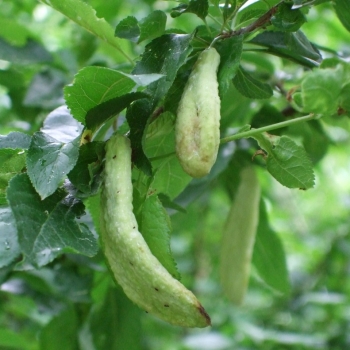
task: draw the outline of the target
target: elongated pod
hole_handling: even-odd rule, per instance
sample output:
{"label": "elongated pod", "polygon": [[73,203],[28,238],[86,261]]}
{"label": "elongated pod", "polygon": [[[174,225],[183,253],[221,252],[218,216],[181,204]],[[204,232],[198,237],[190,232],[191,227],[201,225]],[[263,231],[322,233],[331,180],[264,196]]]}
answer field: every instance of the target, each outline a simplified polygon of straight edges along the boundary
{"label": "elongated pod", "polygon": [[208,174],[216,160],[220,139],[220,100],[218,90],[217,71],[220,61],[220,57],[215,48],[210,48],[203,51],[199,56],[196,62],[185,87],[178,108],[175,130],[176,140],[176,152],[181,165],[185,172],[196,178],[204,176]]}
{"label": "elongated pod", "polygon": [[138,230],[138,226],[134,215],[132,202],[133,192],[131,177],[131,149],[129,139],[120,135],[115,135],[107,142],[104,181],[101,197],[101,239],[104,253],[110,268],[116,280],[130,299],[144,310],[172,324],[187,327],[204,327],[210,325],[210,318],[192,292],[185,288],[178,280],[174,279],[151,252],[142,235]]}
{"label": "elongated pod", "polygon": [[242,304],[247,290],[250,272],[251,261],[259,217],[260,186],[253,167],[251,166],[244,168],[241,172],[241,181],[227,218],[223,233],[220,263],[220,275],[222,287],[225,294],[234,304],[238,305]]}

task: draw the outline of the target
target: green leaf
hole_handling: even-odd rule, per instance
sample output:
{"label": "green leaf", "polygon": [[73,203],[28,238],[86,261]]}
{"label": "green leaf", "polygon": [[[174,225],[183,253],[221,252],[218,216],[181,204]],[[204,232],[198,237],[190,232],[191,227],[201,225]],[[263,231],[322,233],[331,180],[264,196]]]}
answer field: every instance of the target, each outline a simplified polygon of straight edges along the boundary
{"label": "green leaf", "polygon": [[133,92],[117,97],[113,98],[96,106],[89,110],[86,116],[86,127],[94,132],[98,130],[100,126],[101,126],[109,120],[117,115],[126,108],[133,102],[137,100],[142,99],[149,97],[148,95],[142,92]]}
{"label": "green leaf", "polygon": [[78,158],[79,148],[79,138],[72,142],[64,143],[58,141],[45,133],[39,131],[34,134],[32,140],[27,157],[27,168],[28,174],[36,190],[40,195],[42,199],[44,199],[54,193],[57,188],[66,175],[73,169]]}
{"label": "green leaf", "polygon": [[342,23],[345,28],[350,32],[350,4],[348,0],[336,0],[334,3],[335,10],[337,15],[339,19]]}
{"label": "green leaf", "polygon": [[31,138],[29,135],[19,132],[11,132],[7,135],[0,135],[0,149],[4,148],[21,149],[28,149],[30,145]]}
{"label": "green leaf", "polygon": [[318,69],[308,73],[301,84],[301,88],[303,107],[304,112],[310,112],[318,114],[331,115],[336,113],[340,102],[339,99],[343,82],[344,70],[340,64],[336,69]]}
{"label": "green leaf", "polygon": [[267,285],[282,293],[290,293],[290,285],[287,268],[286,257],[282,243],[279,237],[269,226],[268,217],[263,199],[261,197],[260,201],[259,220],[255,242],[252,261],[260,276]]}
{"label": "green leaf", "polygon": [[221,97],[225,95],[229,88],[232,80],[236,74],[237,70],[239,69],[239,65],[241,58],[242,51],[243,45],[243,35],[232,37],[222,42],[220,46],[218,46],[218,50],[221,59],[219,68],[218,73],[218,79],[220,95]]}
{"label": "green leaf", "polygon": [[151,13],[146,17],[139,21],[140,32],[140,36],[138,40],[138,43],[143,42],[141,41],[153,39],[160,36],[164,33],[167,19],[166,15],[163,11],[157,10]]}
{"label": "green leaf", "polygon": [[11,349],[17,350],[15,349],[28,350],[36,350],[37,348],[34,343],[34,346],[33,344],[33,340],[30,336],[29,337],[27,331],[26,334],[22,334],[15,330],[7,329],[0,329],[0,347],[3,349],[8,349],[13,350]]}
{"label": "green leaf", "polygon": [[190,43],[192,39],[192,35],[167,34],[155,39],[147,45],[141,59],[137,64],[132,73],[135,74],[154,74],[152,73],[164,74],[164,77],[149,86],[146,91],[153,97],[153,106],[155,106],[158,102],[167,92],[175,79],[178,70],[183,64],[192,50]]}
{"label": "green leaf", "polygon": [[18,242],[16,226],[15,219],[9,207],[0,207],[0,268],[8,265],[14,261],[18,257],[20,253],[20,248]]}
{"label": "green leaf", "polygon": [[266,48],[266,52],[282,57],[284,57],[307,67],[313,68],[318,66],[318,62],[321,60],[321,56],[319,52],[309,41],[303,33],[300,30],[294,33],[284,32],[265,31],[252,39],[249,43],[255,44]]}
{"label": "green leaf", "polygon": [[205,17],[208,15],[208,11],[209,7],[208,0],[190,0],[188,5],[186,4],[181,4],[175,8],[173,8],[171,12],[171,16],[174,18],[179,16],[185,13],[193,13],[195,14],[204,21],[205,21]]}
{"label": "green leaf", "polygon": [[77,314],[74,309],[73,306],[69,306],[57,315],[41,330],[39,338],[40,348],[47,350],[59,350],[63,349],[70,350],[76,350],[78,347],[78,318]]}
{"label": "green leaf", "polygon": [[66,103],[72,114],[79,122],[84,123],[87,112],[98,105],[102,103],[117,97],[122,96],[128,93],[137,85],[131,77],[120,72],[108,68],[91,66],[81,69],[75,77],[72,85],[66,86],[64,92]]}
{"label": "green leaf", "polygon": [[254,78],[240,66],[235,76],[233,82],[238,91],[244,96],[249,98],[258,99],[263,99],[270,98],[273,94],[272,88],[267,84],[260,81]]}
{"label": "green leaf", "polygon": [[137,42],[140,36],[140,30],[137,19],[133,16],[129,16],[124,19],[117,24],[115,31],[115,36],[119,37],[120,38],[127,39],[133,42]]}
{"label": "green leaf", "polygon": [[76,222],[75,217],[83,215],[83,207],[81,203],[70,203],[64,200],[65,192],[59,190],[49,197],[42,201],[32,185],[29,178],[26,174],[20,174],[11,179],[7,192],[7,197],[16,222],[18,233],[18,239],[22,252],[27,260],[35,266],[40,267],[50,262],[59,255],[66,252],[75,253],[91,256],[95,255],[98,249],[96,239],[86,227]]}
{"label": "green leaf", "polygon": [[124,54],[124,53],[119,44],[118,39],[115,38],[113,30],[111,26],[103,19],[97,17],[96,12],[91,6],[84,2],[79,0],[40,0],[44,3],[50,6],[63,14],[75,22],[79,25],[95,35],[115,48],[121,53]]}
{"label": "green leaf", "polygon": [[96,231],[100,236],[100,196],[99,194],[97,195],[91,196],[87,198],[84,202],[88,211],[91,216]]}
{"label": "green leaf", "polygon": [[257,140],[261,148],[265,150],[268,154],[266,161],[267,169],[273,177],[283,185],[289,188],[297,188],[305,190],[314,186],[314,175],[311,161],[302,146],[297,145],[292,139],[286,136],[279,137],[264,133],[253,137],[253,138]]}
{"label": "green leaf", "polygon": [[24,26],[19,23],[13,19],[7,18],[0,18],[0,37],[1,37],[11,44],[17,46],[23,46],[25,45],[27,40],[31,35],[31,34],[27,27]]}
{"label": "green leaf", "polygon": [[175,278],[179,279],[180,275],[177,269],[176,264],[171,252],[170,245],[171,222],[167,213],[161,203],[157,195],[151,195],[147,197],[142,206],[140,229],[144,238],[152,253],[168,271]]}
{"label": "green leaf", "polygon": [[282,31],[292,32],[296,32],[306,21],[304,14],[298,9],[293,9],[293,4],[281,3],[278,7],[276,14],[271,18],[271,23],[278,29]]}
{"label": "green leaf", "polygon": [[141,99],[130,105],[128,109],[126,115],[127,122],[130,127],[130,134],[131,146],[133,150],[133,161],[137,167],[145,173],[145,174],[150,176],[152,173],[152,168],[150,163],[144,152],[143,147],[144,132],[146,128],[147,123],[151,114],[152,110],[151,102],[147,99]]}
{"label": "green leaf", "polygon": [[78,190],[84,193],[90,194],[93,189],[94,182],[96,181],[102,165],[102,161],[104,157],[104,142],[93,141],[82,145],[79,149],[79,154],[78,159],[74,167],[68,175],[69,179]]}

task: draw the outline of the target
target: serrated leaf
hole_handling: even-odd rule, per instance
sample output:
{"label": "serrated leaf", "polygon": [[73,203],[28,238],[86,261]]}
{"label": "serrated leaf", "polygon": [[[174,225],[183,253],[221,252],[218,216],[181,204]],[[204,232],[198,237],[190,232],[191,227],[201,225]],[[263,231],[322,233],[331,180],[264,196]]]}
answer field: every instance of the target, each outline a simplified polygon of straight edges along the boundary
{"label": "serrated leaf", "polygon": [[7,191],[7,197],[16,222],[18,233],[18,239],[22,252],[27,260],[35,266],[40,267],[45,265],[50,262],[59,255],[66,252],[75,253],[91,256],[95,255],[98,249],[96,239],[86,227],[78,224],[75,220],[76,216],[81,216],[83,207],[81,203],[68,203],[64,200],[65,192],[59,190],[44,200],[41,199],[33,187],[27,174],[21,174],[15,176],[10,182]]}
{"label": "serrated leaf", "polygon": [[124,53],[119,44],[118,39],[114,37],[114,32],[112,27],[103,19],[97,17],[96,12],[91,6],[84,2],[79,0],[42,0],[40,1],[50,6],[63,14],[78,24],[104,41],[116,48],[120,53],[124,54]]}
{"label": "serrated leaf", "polygon": [[117,97],[113,98],[96,106],[88,111],[86,115],[86,125],[89,130],[95,131],[103,124],[113,117],[117,115],[126,108],[134,101],[145,98],[149,97],[148,95],[142,92],[133,92]]}
{"label": "serrated leaf", "polygon": [[7,135],[0,135],[0,149],[4,148],[21,149],[28,149],[30,145],[31,138],[29,135],[19,132],[11,132]]}
{"label": "serrated leaf", "polygon": [[115,32],[115,36],[116,36],[120,38],[127,39],[133,42],[137,42],[139,38],[140,34],[140,29],[138,24],[138,20],[133,16],[129,16],[124,19],[120,21],[116,27]]}
{"label": "serrated leaf", "polygon": [[138,40],[138,44],[139,43],[145,40],[153,39],[160,36],[164,33],[166,25],[166,21],[167,19],[166,15],[163,11],[157,10],[151,13],[146,17],[139,21],[140,32],[140,36]]}
{"label": "serrated leaf", "polygon": [[128,93],[135,87],[136,83],[128,76],[120,72],[108,68],[91,66],[81,69],[75,77],[72,85],[66,86],[64,90],[64,94],[67,105],[75,119],[84,124],[85,124],[85,117],[89,110],[104,102]]}
{"label": "serrated leaf", "polygon": [[345,28],[350,32],[350,2],[347,0],[338,0],[334,2],[334,5],[336,13],[339,19],[342,23]]}
{"label": "serrated leaf", "polygon": [[195,14],[204,21],[206,16],[208,15],[208,11],[209,7],[208,0],[190,0],[188,5],[186,4],[181,4],[175,8],[172,9],[171,14],[172,17],[175,18],[185,13],[193,13]]}
{"label": "serrated leaf", "polygon": [[78,159],[72,171],[68,174],[68,178],[78,190],[84,193],[90,193],[92,189],[92,185],[94,181],[96,176],[100,170],[102,165],[102,161],[104,157],[104,142],[99,142],[94,141],[83,145],[79,148],[79,154]]}
{"label": "serrated leaf", "polygon": [[252,39],[249,43],[255,44],[261,46],[266,47],[266,52],[282,57],[284,57],[307,67],[313,68],[318,66],[318,62],[321,60],[321,56],[319,52],[309,41],[303,33],[300,30],[294,33],[286,32],[265,31]]}
{"label": "serrated leaf", "polygon": [[304,14],[298,9],[292,9],[293,4],[281,3],[278,7],[278,9],[274,16],[271,19],[271,23],[278,29],[283,31],[294,32],[298,30],[306,21]]}
{"label": "serrated leaf", "polygon": [[249,98],[258,99],[266,99],[272,97],[273,93],[271,86],[258,80],[253,77],[240,66],[235,76],[233,82],[238,91],[244,96]]}
{"label": "serrated leaf", "polygon": [[220,55],[220,64],[218,72],[218,76],[219,90],[221,98],[226,94],[236,73],[239,68],[243,45],[243,35],[232,37],[222,42],[222,44],[218,47],[218,51]]}
{"label": "serrated leaf", "polygon": [[175,79],[178,70],[183,64],[192,50],[190,43],[192,39],[192,35],[176,34],[167,34],[155,39],[147,45],[141,59],[137,64],[132,73],[135,74],[151,74],[155,73],[164,75],[165,76],[149,86],[145,92],[149,92],[153,99],[153,106],[155,106],[158,102],[167,92]]}
{"label": "serrated leaf", "polygon": [[0,268],[8,265],[14,261],[18,257],[20,253],[20,248],[18,243],[17,232],[16,226],[15,219],[9,207],[0,207]]}
{"label": "serrated leaf", "polygon": [[305,190],[314,186],[314,174],[311,161],[308,156],[303,147],[298,145],[290,138],[286,136],[279,137],[264,133],[253,137],[253,138],[257,140],[261,148],[265,150],[268,154],[266,161],[267,169],[273,177],[283,185],[289,188],[297,188]]}
{"label": "serrated leaf", "polygon": [[172,276],[179,279],[180,275],[177,269],[176,264],[170,249],[170,242],[171,224],[169,216],[163,207],[157,195],[152,195],[147,197],[142,206],[140,230],[151,251]]}
{"label": "serrated leaf", "polygon": [[335,69],[318,69],[308,73],[301,84],[301,90],[303,106],[303,111],[320,114],[329,115],[336,113],[340,102],[339,100],[343,81],[344,71],[343,67],[340,65]]}
{"label": "serrated leaf", "polygon": [[44,199],[54,193],[64,178],[73,168],[78,158],[79,150],[79,138],[78,138],[72,142],[64,143],[58,141],[45,133],[39,131],[33,135],[31,144],[27,156],[27,172],[36,190],[40,195],[42,199]]}
{"label": "serrated leaf", "polygon": [[137,167],[145,173],[145,174],[150,176],[152,172],[152,168],[150,163],[144,152],[143,147],[144,132],[149,118],[151,114],[152,110],[151,102],[147,99],[141,99],[132,104],[128,109],[126,115],[127,122],[130,127],[130,136],[131,144],[133,151],[133,161]]}
{"label": "serrated leaf", "polygon": [[260,276],[267,285],[282,293],[290,293],[290,285],[287,268],[286,257],[281,240],[275,232],[271,228],[269,224],[264,201],[261,197],[260,201],[259,216],[259,220],[255,242],[252,261]]}

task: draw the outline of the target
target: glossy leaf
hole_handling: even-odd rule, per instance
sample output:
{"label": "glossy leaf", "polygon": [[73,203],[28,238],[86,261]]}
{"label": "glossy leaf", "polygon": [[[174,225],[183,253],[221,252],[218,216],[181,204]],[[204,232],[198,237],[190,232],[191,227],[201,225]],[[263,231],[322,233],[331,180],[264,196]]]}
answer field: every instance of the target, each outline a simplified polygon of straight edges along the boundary
{"label": "glossy leaf", "polygon": [[164,33],[166,24],[166,19],[167,19],[166,15],[163,11],[157,10],[148,15],[148,16],[139,21],[140,33],[139,40],[138,38],[138,43],[143,42],[141,41],[153,39],[160,36]]}
{"label": "glossy leaf", "polygon": [[19,132],[11,132],[7,135],[0,135],[0,149],[4,148],[21,149],[28,149],[30,144],[31,138],[29,135]]}
{"label": "glossy leaf", "polygon": [[120,38],[127,39],[133,42],[137,42],[140,36],[140,30],[139,26],[138,21],[135,17],[131,16],[129,16],[124,19],[117,24],[115,31],[115,36],[119,37]]}
{"label": "glossy leaf", "polygon": [[278,30],[290,32],[295,32],[305,23],[306,19],[303,13],[298,9],[293,9],[291,4],[281,3],[278,7],[276,14],[271,18],[271,22]]}
{"label": "glossy leaf", "polygon": [[188,4],[181,4],[175,8],[172,9],[171,16],[175,18],[185,13],[193,13],[203,20],[205,20],[205,18],[208,14],[208,9],[209,7],[208,0],[190,0]]}
{"label": "glossy leaf", "polygon": [[66,195],[63,191],[57,191],[52,195],[44,200],[39,197],[32,185],[29,178],[26,174],[21,174],[14,177],[10,182],[7,192],[7,197],[14,216],[18,232],[18,241],[22,251],[27,261],[37,267],[43,266],[50,262],[59,255],[65,252],[76,253],[91,256],[95,255],[97,251],[97,243],[95,238],[86,226],[80,225],[75,221],[77,216],[81,216],[83,212],[83,208],[81,203],[70,203],[63,200]]}

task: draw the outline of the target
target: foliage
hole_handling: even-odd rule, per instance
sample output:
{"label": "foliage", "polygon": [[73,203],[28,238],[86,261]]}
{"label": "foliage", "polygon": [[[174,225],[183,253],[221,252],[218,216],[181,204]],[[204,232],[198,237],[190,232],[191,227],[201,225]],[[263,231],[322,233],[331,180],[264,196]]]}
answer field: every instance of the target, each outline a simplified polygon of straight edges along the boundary
{"label": "foliage", "polygon": [[[157,0],[108,1],[94,0],[68,0],[16,1],[4,0],[0,17],[0,236],[0,348],[5,349],[191,349],[344,349],[350,347],[349,293],[349,197],[350,67],[349,61],[350,15],[348,0],[256,0],[187,0],[174,2]],[[140,229],[152,252],[184,285],[193,290],[212,318],[212,327],[201,330],[186,330],[168,325],[145,313],[130,302],[112,279],[99,248],[99,198],[104,169],[105,143],[113,132],[129,135],[132,148],[133,207]],[[209,46],[214,46],[222,58],[217,75],[221,102],[221,144],[216,162],[208,176],[194,180],[182,170],[175,153],[175,125],[177,107],[187,80],[199,54]],[[236,196],[246,166],[255,168],[262,191],[259,209],[249,286],[243,307],[231,305],[220,284],[220,251],[225,219]],[[249,220],[251,211],[241,215]]]}

